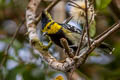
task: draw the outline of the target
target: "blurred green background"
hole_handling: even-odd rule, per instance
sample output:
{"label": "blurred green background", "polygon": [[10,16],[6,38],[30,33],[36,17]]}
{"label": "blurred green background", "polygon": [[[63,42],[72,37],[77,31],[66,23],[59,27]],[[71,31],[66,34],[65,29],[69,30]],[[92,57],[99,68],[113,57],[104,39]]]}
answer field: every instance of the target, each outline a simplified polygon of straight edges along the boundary
{"label": "blurred green background", "polygon": [[[35,50],[33,49],[29,43],[28,36],[25,36],[26,31],[26,26],[27,25],[23,24],[20,29],[18,34],[13,44],[10,48],[8,52],[9,56],[8,54],[7,60],[4,65],[0,67],[0,80],[52,80],[58,75],[62,75],[66,80],[66,75],[65,73],[54,70],[47,65],[39,56],[39,53]],[[107,55],[100,53],[102,54],[93,55],[89,56],[89,57],[85,64],[80,67],[79,69],[74,72],[72,76],[73,80],[120,80],[120,30],[119,30],[108,37],[105,41],[105,42],[109,44],[113,47],[115,48],[115,50],[112,55]],[[5,51],[12,38],[12,37],[19,25],[25,17],[25,12],[28,2],[28,0],[0,0],[0,64],[3,59]],[[91,28],[91,35],[95,35],[95,36],[99,34],[111,26],[120,19],[120,0],[95,0],[96,22],[96,28],[95,26]],[[52,9],[51,13],[56,22],[63,22],[68,16],[69,18],[69,13],[70,8],[67,4],[67,0],[64,0],[60,2]],[[52,45],[52,46],[49,50],[53,56],[60,60],[66,57],[62,54],[62,50],[58,47],[54,45]],[[52,0],[43,0],[40,5],[39,11],[40,9],[40,11],[44,9],[47,5],[51,3]],[[41,40],[40,22],[37,28],[38,28],[38,32]],[[43,38],[44,42],[44,44],[48,44],[46,38]]]}

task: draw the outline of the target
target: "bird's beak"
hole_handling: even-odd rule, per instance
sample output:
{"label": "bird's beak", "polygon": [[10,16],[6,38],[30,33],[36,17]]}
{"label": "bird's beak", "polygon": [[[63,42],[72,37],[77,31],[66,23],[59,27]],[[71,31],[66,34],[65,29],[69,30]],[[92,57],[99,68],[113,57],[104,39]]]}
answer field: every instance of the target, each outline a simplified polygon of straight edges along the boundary
{"label": "bird's beak", "polygon": [[41,36],[42,37],[41,41],[43,42],[43,36],[46,36],[47,34],[47,32],[43,32]]}
{"label": "bird's beak", "polygon": [[48,35],[47,34],[47,32],[43,32],[42,36]]}

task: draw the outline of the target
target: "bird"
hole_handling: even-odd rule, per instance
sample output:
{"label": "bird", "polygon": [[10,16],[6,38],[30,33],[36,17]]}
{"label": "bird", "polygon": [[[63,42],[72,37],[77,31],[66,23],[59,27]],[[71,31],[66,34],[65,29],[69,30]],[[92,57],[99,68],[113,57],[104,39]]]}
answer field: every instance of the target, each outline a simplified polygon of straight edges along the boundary
{"label": "bird", "polygon": [[[82,31],[76,27],[65,23],[59,23],[53,20],[51,16],[48,12],[44,10],[41,15],[41,25],[42,29],[41,27],[43,33],[44,33],[51,38],[52,42],[59,46],[59,47],[63,48],[63,46],[61,44],[60,39],[62,38],[66,39],[70,48],[75,52],[77,51],[78,45],[80,41],[82,33]],[[112,50],[109,46],[104,43],[103,43],[96,49],[100,49],[99,50],[104,52],[105,53],[110,53]],[[88,39],[85,39],[82,44],[82,46],[85,46],[88,41],[86,40]],[[91,38],[90,40],[92,40]]]}
{"label": "bird", "polygon": [[[73,20],[77,22],[83,26],[84,26],[86,22],[86,17],[85,19],[86,13],[85,11],[86,7],[85,0],[77,0],[73,1],[69,1],[68,6],[70,7],[69,14],[73,17],[72,21]],[[88,21],[90,24],[94,23],[94,20],[96,19],[94,19],[96,15],[95,12],[93,5],[94,4],[92,4],[87,0],[87,9]]]}

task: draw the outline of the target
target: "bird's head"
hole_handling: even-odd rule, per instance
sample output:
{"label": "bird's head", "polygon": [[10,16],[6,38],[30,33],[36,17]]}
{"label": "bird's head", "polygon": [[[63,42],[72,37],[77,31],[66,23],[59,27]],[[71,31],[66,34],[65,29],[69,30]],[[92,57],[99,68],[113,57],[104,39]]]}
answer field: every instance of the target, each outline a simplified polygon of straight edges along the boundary
{"label": "bird's head", "polygon": [[43,30],[47,24],[52,20],[51,16],[45,11],[42,11],[41,18],[41,24]]}
{"label": "bird's head", "polygon": [[43,11],[41,17],[42,31],[43,33],[48,34],[54,34],[59,31],[59,30],[61,27],[58,23],[54,22],[54,21],[50,15],[47,11]]}

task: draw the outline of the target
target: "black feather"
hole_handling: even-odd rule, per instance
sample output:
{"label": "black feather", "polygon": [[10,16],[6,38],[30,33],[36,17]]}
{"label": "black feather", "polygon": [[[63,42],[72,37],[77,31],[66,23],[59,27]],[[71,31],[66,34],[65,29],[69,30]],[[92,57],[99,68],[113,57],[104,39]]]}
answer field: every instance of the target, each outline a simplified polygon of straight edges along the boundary
{"label": "black feather", "polygon": [[82,34],[82,31],[76,27],[68,24],[60,24],[59,22],[60,25],[66,29],[70,30],[72,32],[79,33],[77,34]]}
{"label": "black feather", "polygon": [[41,22],[42,28],[43,30],[44,28],[49,21],[50,23],[50,19],[46,16],[45,12],[42,12],[41,18]]}

